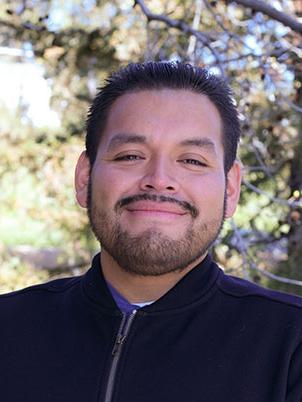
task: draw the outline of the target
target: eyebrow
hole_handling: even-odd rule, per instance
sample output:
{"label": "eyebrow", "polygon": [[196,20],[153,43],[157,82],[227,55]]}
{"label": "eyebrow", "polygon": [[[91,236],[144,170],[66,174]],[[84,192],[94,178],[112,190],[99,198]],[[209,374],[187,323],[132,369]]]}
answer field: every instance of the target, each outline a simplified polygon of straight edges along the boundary
{"label": "eyebrow", "polygon": [[141,144],[146,143],[146,137],[142,135],[134,134],[119,133],[119,134],[114,135],[111,139],[108,146],[108,150],[111,150],[120,145],[131,143]]}
{"label": "eyebrow", "polygon": [[208,148],[211,152],[216,153],[216,148],[215,143],[209,138],[205,137],[199,138],[201,137],[198,137],[194,138],[188,139],[181,141],[180,145],[183,146],[195,146],[201,148]]}
{"label": "eyebrow", "polygon": [[[113,136],[110,141],[108,145],[108,150],[111,150],[120,145],[132,143],[137,144],[147,144],[147,138],[143,135],[127,133],[118,133]],[[186,139],[180,142],[180,146],[193,146],[201,148],[201,149],[208,148],[211,152],[216,153],[216,149],[215,144],[210,138],[204,137],[196,137],[192,138]]]}

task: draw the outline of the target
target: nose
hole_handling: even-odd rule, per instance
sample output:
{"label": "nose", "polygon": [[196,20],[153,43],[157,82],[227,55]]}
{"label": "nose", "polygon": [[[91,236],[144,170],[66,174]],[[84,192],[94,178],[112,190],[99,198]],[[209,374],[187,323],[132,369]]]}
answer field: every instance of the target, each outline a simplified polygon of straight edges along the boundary
{"label": "nose", "polygon": [[171,172],[172,168],[168,166],[168,162],[158,158],[158,159],[151,161],[148,165],[145,174],[142,178],[140,182],[140,189],[144,191],[149,191],[164,192],[175,193],[179,190],[179,185],[175,176],[176,175]]}

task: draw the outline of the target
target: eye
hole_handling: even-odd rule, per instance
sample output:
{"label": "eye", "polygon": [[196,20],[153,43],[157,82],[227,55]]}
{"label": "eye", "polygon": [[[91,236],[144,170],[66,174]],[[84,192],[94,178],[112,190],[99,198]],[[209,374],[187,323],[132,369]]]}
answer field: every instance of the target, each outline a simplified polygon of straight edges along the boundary
{"label": "eye", "polygon": [[132,154],[127,154],[125,155],[121,155],[114,158],[115,161],[134,161],[144,159],[144,158],[138,155]]}
{"label": "eye", "polygon": [[187,159],[183,159],[179,161],[185,164],[196,166],[207,166],[207,165],[199,160],[190,158],[185,158]]}

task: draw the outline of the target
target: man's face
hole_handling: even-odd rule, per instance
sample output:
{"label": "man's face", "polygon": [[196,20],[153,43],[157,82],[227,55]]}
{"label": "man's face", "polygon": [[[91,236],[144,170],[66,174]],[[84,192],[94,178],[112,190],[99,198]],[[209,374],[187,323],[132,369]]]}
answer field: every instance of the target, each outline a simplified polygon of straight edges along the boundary
{"label": "man's face", "polygon": [[[233,166],[226,182],[222,141],[222,123],[217,110],[207,97],[189,91],[165,89],[139,92],[126,94],[117,99],[111,108],[89,181],[88,188],[79,195],[78,190],[78,200],[82,206],[87,206],[90,220],[94,233],[102,245],[103,253],[107,253],[126,271],[140,275],[159,275],[183,269],[202,259],[207,250],[219,234],[224,218],[232,215],[238,200],[240,176],[238,164]],[[88,190],[88,203],[84,200]]]}

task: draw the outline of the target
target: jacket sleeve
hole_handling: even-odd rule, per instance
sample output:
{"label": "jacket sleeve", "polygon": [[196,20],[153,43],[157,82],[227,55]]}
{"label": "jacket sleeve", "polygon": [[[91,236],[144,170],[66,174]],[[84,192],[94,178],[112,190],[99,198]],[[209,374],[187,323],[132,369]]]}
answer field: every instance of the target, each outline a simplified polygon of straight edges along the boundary
{"label": "jacket sleeve", "polygon": [[292,358],[289,369],[288,382],[286,400],[286,402],[302,402],[302,342],[300,342],[293,355]]}

